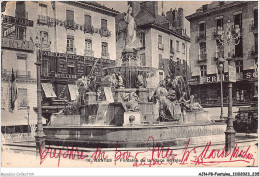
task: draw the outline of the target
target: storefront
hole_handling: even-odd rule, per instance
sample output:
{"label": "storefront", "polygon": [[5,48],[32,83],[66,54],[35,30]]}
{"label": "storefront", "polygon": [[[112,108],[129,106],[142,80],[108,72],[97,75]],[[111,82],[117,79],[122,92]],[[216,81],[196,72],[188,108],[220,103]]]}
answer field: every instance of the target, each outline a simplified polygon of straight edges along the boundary
{"label": "storefront", "polygon": [[[53,52],[47,51],[40,51],[40,56],[42,60],[41,75],[41,81],[44,85],[43,92],[44,97],[43,98],[43,109],[45,105],[45,107],[49,109],[55,109],[52,111],[56,112],[60,107],[64,107],[65,103],[76,99],[75,90],[75,83],[79,78],[86,77],[90,74],[94,74],[97,78],[97,84],[101,82],[102,72],[102,68],[114,66],[115,62],[113,60],[83,56],[73,54]],[[49,113],[53,112],[46,109],[43,113],[46,111]],[[97,67],[92,67],[95,65]]]}
{"label": "storefront", "polygon": [[[220,95],[221,95],[220,80],[220,76],[218,75],[214,74],[212,75],[208,75],[205,77],[198,77],[200,76],[193,77],[189,81],[189,83],[191,87],[191,94],[195,96],[195,100],[204,106],[218,106],[221,104],[221,100]],[[251,103],[253,99],[254,95],[254,86],[256,82],[255,82],[251,79],[247,78],[250,77],[248,76],[245,71],[243,78],[242,78],[234,83],[233,82],[232,89],[233,105],[247,105]],[[228,105],[228,73],[223,74],[223,99],[224,105]],[[253,74],[252,72],[250,76],[252,76]]]}

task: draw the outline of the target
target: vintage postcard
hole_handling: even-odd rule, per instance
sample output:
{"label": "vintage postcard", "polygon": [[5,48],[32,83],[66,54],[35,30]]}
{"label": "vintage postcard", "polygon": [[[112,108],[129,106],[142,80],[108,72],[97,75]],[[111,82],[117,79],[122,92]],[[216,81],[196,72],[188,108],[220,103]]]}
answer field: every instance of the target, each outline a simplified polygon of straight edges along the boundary
{"label": "vintage postcard", "polygon": [[[7,167],[258,167],[258,1],[1,1],[1,167]],[[245,172],[243,175],[259,176],[259,170],[253,172]],[[241,175],[237,172],[228,175]]]}

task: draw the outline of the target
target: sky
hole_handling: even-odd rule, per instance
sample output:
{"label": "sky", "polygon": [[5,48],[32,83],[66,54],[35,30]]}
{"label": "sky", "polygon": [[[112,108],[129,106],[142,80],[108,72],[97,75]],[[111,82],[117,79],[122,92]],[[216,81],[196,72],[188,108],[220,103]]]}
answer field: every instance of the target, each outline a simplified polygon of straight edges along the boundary
{"label": "sky", "polygon": [[[177,8],[182,7],[184,11],[184,17],[196,12],[196,10],[202,6],[202,5],[211,3],[211,1],[164,1],[163,4],[163,8],[164,14],[172,8],[173,9]],[[97,2],[120,12],[126,12],[127,10],[127,1],[97,1]],[[188,29],[187,30],[187,34],[189,35],[190,27],[189,22],[185,17],[184,22],[184,28]],[[159,1],[158,5],[158,9],[160,16],[162,12],[162,1]]]}

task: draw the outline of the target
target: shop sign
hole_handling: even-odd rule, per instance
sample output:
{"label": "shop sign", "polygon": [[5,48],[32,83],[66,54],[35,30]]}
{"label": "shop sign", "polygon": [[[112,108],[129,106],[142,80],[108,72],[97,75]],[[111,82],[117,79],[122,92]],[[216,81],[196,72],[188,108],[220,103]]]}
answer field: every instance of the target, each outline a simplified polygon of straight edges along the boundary
{"label": "shop sign", "polygon": [[189,81],[188,79],[188,83],[191,85],[195,85],[199,83],[199,77],[192,77]]}
{"label": "shop sign", "polygon": [[56,79],[57,78],[64,79],[77,79],[77,75],[63,74],[55,74]]}
{"label": "shop sign", "polygon": [[47,51],[40,51],[40,53],[42,56],[55,57],[62,58],[77,59],[81,58],[83,56],[76,55],[74,54],[62,53]]}
{"label": "shop sign", "polygon": [[28,26],[33,27],[33,21],[31,20],[24,19],[10,16],[6,15],[2,15],[2,21],[3,23],[14,24],[24,26]]}
{"label": "shop sign", "polygon": [[[209,83],[215,83],[220,82],[220,75],[217,76],[216,74],[214,75],[209,75],[204,77],[200,77],[200,82],[199,82],[200,84]],[[226,73],[221,77],[223,77],[222,80],[226,82],[227,80],[228,82],[228,74]]]}
{"label": "shop sign", "polygon": [[33,42],[29,41],[17,40],[16,39],[2,38],[2,48],[8,48],[20,50],[30,51],[30,52],[34,51],[34,46]]}

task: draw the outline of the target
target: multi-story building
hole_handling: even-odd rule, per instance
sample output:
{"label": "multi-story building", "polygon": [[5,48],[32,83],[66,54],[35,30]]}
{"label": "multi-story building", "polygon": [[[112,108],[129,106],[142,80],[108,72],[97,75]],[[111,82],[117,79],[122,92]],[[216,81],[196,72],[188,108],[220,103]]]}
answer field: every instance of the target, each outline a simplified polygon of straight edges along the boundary
{"label": "multi-story building", "polygon": [[[257,72],[258,50],[258,2],[234,1],[216,1],[209,4],[204,5],[194,13],[186,17],[190,22],[191,41],[190,52],[190,58],[192,78],[191,78],[190,83],[192,86],[192,92],[200,103],[205,104],[213,104],[220,103],[220,75],[217,68],[216,59],[220,57],[226,59],[231,56],[234,60],[236,69],[236,81],[233,85],[233,96],[234,104],[249,103],[257,93]],[[238,40],[233,41],[229,47],[227,44],[226,37],[224,34],[224,45],[216,45],[219,41],[216,34],[221,30],[226,33],[229,23],[231,28],[235,27],[240,29],[241,35]],[[224,81],[223,85],[224,95],[224,102],[227,103],[228,91],[227,87],[228,85],[228,63],[227,60],[224,64]]]}
{"label": "multi-story building", "polygon": [[[128,3],[132,8],[132,15],[135,19],[137,27],[137,39],[141,43],[137,43],[138,53],[140,64],[141,66],[145,66],[154,67],[160,69],[160,75],[169,75],[182,75],[186,78],[189,73],[187,73],[187,65],[189,62],[189,54],[190,38],[186,34],[186,30],[184,29],[183,14],[183,9],[181,8],[173,10],[172,9],[165,14],[158,15],[158,2],[154,1],[145,1],[141,2],[133,1],[129,1]],[[120,13],[116,18],[117,32],[117,65],[120,65],[121,59],[121,54],[124,47],[126,27],[127,25],[124,20],[124,13]]]}
{"label": "multi-story building", "polygon": [[[5,10],[2,14],[2,98],[2,109],[6,109],[7,113],[10,106],[10,94],[8,94],[9,87],[8,87],[11,70],[13,69],[16,75],[16,79],[18,90],[18,96],[13,114],[23,108],[30,107],[36,107],[36,68],[35,63],[38,56],[41,61],[41,79],[43,91],[43,107],[48,107],[42,111],[45,117],[48,110],[58,111],[52,104],[59,104],[60,100],[65,101],[70,101],[76,98],[73,92],[73,85],[77,79],[89,75],[94,64],[98,67],[94,70],[97,74],[101,74],[100,68],[114,65],[116,58],[116,45],[115,16],[119,14],[118,12],[94,2],[53,2],[49,1],[43,2],[30,2],[20,1],[18,2],[7,2]],[[20,117],[13,115],[14,118]]]}

